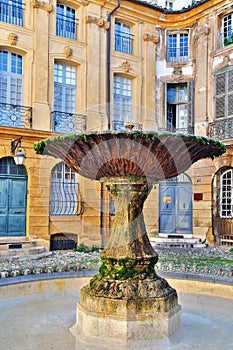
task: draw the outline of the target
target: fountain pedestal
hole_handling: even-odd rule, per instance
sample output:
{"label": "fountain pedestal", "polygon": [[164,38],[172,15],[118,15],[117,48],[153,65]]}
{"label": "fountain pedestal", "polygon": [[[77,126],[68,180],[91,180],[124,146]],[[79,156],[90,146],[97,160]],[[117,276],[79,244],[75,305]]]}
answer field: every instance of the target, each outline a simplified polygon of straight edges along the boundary
{"label": "fountain pedestal", "polygon": [[121,177],[109,179],[101,179],[106,185],[115,202],[116,213],[113,231],[109,240],[101,255],[102,264],[98,274],[91,279],[90,283],[81,290],[80,299],[77,308],[77,321],[72,330],[80,337],[95,337],[104,339],[120,340],[124,342],[151,339],[168,338],[180,325],[180,308],[175,290],[169,286],[166,280],[157,276],[154,266],[158,260],[158,256],[150,244],[146,231],[142,210],[143,204],[149,193],[151,185],[147,181],[146,177]]}

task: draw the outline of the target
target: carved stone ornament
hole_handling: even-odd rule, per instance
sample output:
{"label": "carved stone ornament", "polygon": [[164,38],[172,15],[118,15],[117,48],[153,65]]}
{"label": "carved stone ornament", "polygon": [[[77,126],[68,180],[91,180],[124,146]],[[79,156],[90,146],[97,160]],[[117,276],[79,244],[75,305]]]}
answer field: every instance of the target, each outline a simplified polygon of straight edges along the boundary
{"label": "carved stone ornament", "polygon": [[70,58],[72,56],[73,52],[73,50],[69,47],[71,46],[65,46],[64,49],[64,53],[66,58]]}
{"label": "carved stone ornament", "polygon": [[124,61],[123,62],[120,67],[121,68],[122,68],[125,73],[127,73],[132,69],[129,62],[126,60]]}
{"label": "carved stone ornament", "polygon": [[8,41],[10,45],[14,45],[13,46],[17,44],[18,38],[18,37],[15,33],[11,32],[12,33],[9,33],[8,37]]}
{"label": "carved stone ornament", "polygon": [[154,34],[146,33],[144,33],[143,36],[143,40],[146,41],[150,41],[154,43],[155,44],[157,44],[159,40],[159,37]]}
{"label": "carved stone ornament", "polygon": [[88,6],[90,2],[89,0],[79,0],[79,3],[84,6]]}
{"label": "carved stone ornament", "polygon": [[176,67],[174,67],[173,72],[172,74],[175,79],[176,77],[176,79],[181,77],[182,75],[182,68],[178,66]]}
{"label": "carved stone ornament", "polygon": [[36,0],[32,0],[33,7],[36,8],[42,9],[48,12],[48,13],[52,12],[53,8],[53,5],[49,3],[47,3],[43,1]]}
{"label": "carved stone ornament", "polygon": [[210,27],[206,24],[207,25],[202,26],[204,27],[196,28],[195,32],[194,37],[196,40],[199,39],[200,36],[205,35],[209,35],[210,31]]}
{"label": "carved stone ornament", "polygon": [[93,16],[88,15],[87,19],[87,23],[92,23],[97,25],[98,27],[103,28],[106,30],[108,30],[110,26],[110,22],[106,21],[103,19]]}

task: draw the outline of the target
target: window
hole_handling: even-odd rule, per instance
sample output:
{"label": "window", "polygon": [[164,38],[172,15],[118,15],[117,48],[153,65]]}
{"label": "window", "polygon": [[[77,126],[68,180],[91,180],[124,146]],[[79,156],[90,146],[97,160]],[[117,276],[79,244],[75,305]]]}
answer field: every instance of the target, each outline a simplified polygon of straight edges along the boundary
{"label": "window", "polygon": [[171,83],[167,83],[166,91],[167,101],[166,107],[167,111],[167,130],[172,132],[176,132],[176,131],[185,133],[189,133],[193,132],[192,128],[193,124],[193,82],[189,82],[187,83],[183,83],[177,84]]}
{"label": "window", "polygon": [[75,9],[72,8],[63,4],[57,4],[56,15],[56,35],[59,36],[70,39],[75,40],[76,38],[76,31],[77,21],[75,17]]}
{"label": "window", "polygon": [[222,22],[222,31],[221,29],[222,35],[222,42],[224,46],[228,45],[232,43],[233,43],[233,31],[232,27],[233,19],[233,13],[231,13],[223,17]]}
{"label": "window", "polygon": [[132,27],[124,23],[116,21],[115,24],[115,50],[121,52],[128,54],[132,54]]}
{"label": "window", "polygon": [[124,77],[125,76],[115,75],[114,80],[114,129],[118,129],[122,127],[127,123],[129,122],[133,122],[132,117],[132,79]]}
{"label": "window", "polygon": [[188,60],[188,33],[172,33],[167,35],[167,61],[170,62],[184,62]]}
{"label": "window", "polygon": [[23,26],[23,4],[22,0],[1,0],[0,3],[0,21],[15,25],[22,26]]}
{"label": "window", "polygon": [[50,215],[76,215],[78,208],[78,178],[77,173],[74,172],[69,168],[62,162],[60,162],[52,169],[51,178],[50,206]]}
{"label": "window", "polygon": [[165,7],[169,9],[169,10],[173,10],[173,2],[166,1],[165,3]]}
{"label": "window", "polygon": [[21,105],[22,103],[23,76],[22,73],[23,68],[22,65],[22,56],[18,54],[11,52],[0,50],[0,73],[1,71],[0,78],[0,103],[7,103],[17,105]]}
{"label": "window", "polygon": [[233,117],[233,66],[232,66],[222,69],[216,73],[215,80],[215,117],[216,119]]}
{"label": "window", "polygon": [[58,132],[68,133],[76,131],[76,78],[76,67],[68,64],[57,62],[54,66],[54,109],[55,113],[54,118],[54,130]]}
{"label": "window", "polygon": [[220,217],[225,218],[232,218],[233,216],[233,169],[229,169],[227,170],[221,174],[220,179]]}

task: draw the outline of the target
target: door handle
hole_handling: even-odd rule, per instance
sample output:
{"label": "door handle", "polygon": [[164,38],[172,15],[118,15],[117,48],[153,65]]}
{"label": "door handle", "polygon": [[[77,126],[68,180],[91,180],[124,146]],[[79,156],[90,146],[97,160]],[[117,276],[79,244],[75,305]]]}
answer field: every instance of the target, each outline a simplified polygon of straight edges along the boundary
{"label": "door handle", "polygon": [[20,211],[15,211],[14,214],[20,214],[22,212]]}

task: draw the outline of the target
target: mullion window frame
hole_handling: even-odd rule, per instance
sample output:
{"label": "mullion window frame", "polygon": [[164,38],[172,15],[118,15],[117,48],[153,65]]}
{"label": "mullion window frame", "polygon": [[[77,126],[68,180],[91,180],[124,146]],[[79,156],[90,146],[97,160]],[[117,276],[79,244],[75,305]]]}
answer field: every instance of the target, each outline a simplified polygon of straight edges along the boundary
{"label": "mullion window frame", "polygon": [[[6,78],[6,101],[2,102],[7,104],[14,105],[22,106],[23,104],[23,93],[24,89],[23,70],[23,56],[17,53],[10,51],[4,50],[0,50],[2,52],[8,53],[7,54],[7,69],[8,70],[4,71],[0,69],[1,75]],[[16,62],[18,62],[19,57],[21,61],[21,73],[13,72],[12,73],[13,61],[13,55],[17,56],[16,57]],[[17,96],[18,95],[18,88],[17,91],[14,89],[13,91],[11,88],[13,81],[13,79],[17,79],[15,80],[21,82],[20,91],[20,96],[19,98],[15,97],[13,101],[13,95],[15,92]],[[18,82],[16,85],[17,89],[18,87]],[[19,102],[15,103],[17,99]]]}
{"label": "mullion window frame", "polygon": [[[221,218],[233,218],[233,169],[231,168],[226,170],[220,175],[220,203],[219,214]],[[230,178],[225,177],[227,178],[224,179],[224,176],[228,174],[229,172],[230,174]],[[228,179],[230,179],[230,184],[227,183]],[[224,180],[227,182],[223,183]],[[230,186],[230,190],[229,192],[229,188]],[[229,202],[227,201],[230,200]]]}
{"label": "mullion window frame", "polygon": [[[77,40],[77,19],[76,17],[77,13],[77,9],[69,6],[61,2],[57,2],[57,8],[62,9],[63,6],[63,11],[60,11],[63,13],[60,13],[57,9],[56,15],[56,35],[67,39],[73,40]],[[70,8],[71,12],[74,11],[74,16],[73,18],[67,14]],[[68,26],[74,26],[74,30],[67,30]]]}
{"label": "mullion window frame", "polygon": [[[62,110],[58,110],[56,105],[54,102],[54,111],[68,113],[76,113],[76,108],[77,108],[76,104],[77,88],[77,70],[75,66],[61,62],[55,62],[54,71],[54,97],[56,93],[56,86],[60,87],[62,91],[62,107],[61,105]],[[69,84],[66,82],[67,78],[68,68],[70,67],[74,67],[75,69],[75,84]],[[62,68],[62,82],[56,82],[55,79],[55,65],[63,67]],[[69,89],[73,92],[69,94],[71,95],[69,96],[74,96],[74,98],[70,104],[69,102],[70,109],[67,109],[67,105],[66,100],[68,88]],[[53,101],[56,101],[55,97]],[[59,91],[58,94],[60,94]]]}
{"label": "mullion window frame", "polygon": [[190,31],[187,30],[183,31],[174,31],[176,32],[169,31],[167,32],[166,47],[166,56],[167,62],[184,62],[188,61],[189,57],[189,49],[190,51],[189,44],[189,32]]}
{"label": "mullion window frame", "polygon": [[[124,126],[124,124],[128,122],[132,122],[132,112],[133,90],[133,82],[131,78],[121,75],[116,74],[115,76],[114,74],[114,126],[121,125],[119,126]],[[127,84],[128,88],[130,85],[130,88],[125,89],[124,85],[127,80]],[[118,84],[117,91],[119,88],[119,92],[116,91],[116,82]],[[126,110],[130,112],[125,114],[124,114]],[[119,109],[119,114],[118,112]]]}

